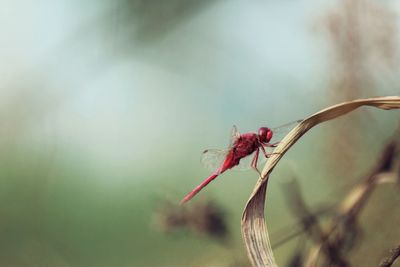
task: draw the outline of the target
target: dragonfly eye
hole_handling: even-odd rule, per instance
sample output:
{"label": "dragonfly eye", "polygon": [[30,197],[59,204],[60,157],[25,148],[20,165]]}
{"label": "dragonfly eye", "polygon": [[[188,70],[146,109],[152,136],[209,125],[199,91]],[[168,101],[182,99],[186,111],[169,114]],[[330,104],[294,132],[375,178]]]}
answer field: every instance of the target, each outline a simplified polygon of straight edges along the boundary
{"label": "dragonfly eye", "polygon": [[269,128],[267,132],[267,135],[266,139],[267,137],[267,142],[268,142],[272,139],[273,133]]}
{"label": "dragonfly eye", "polygon": [[272,132],[269,128],[265,127],[261,127],[258,132],[259,138],[261,142],[269,142],[272,137]]}

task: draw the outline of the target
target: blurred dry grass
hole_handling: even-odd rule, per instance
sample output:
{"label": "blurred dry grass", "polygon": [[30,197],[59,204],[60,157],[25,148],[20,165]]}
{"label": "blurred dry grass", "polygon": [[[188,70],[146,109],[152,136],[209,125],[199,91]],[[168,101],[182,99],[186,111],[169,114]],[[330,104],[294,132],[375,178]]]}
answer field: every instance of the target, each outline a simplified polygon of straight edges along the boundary
{"label": "blurred dry grass", "polygon": [[[377,95],[387,87],[396,87],[399,70],[398,60],[399,56],[398,45],[398,31],[396,14],[389,8],[387,3],[368,0],[342,0],[335,3],[333,8],[329,10],[322,20],[331,57],[329,61],[329,80],[330,78],[328,104],[349,101],[353,99],[369,97]],[[332,124],[328,135],[329,145],[326,149],[326,154],[330,155],[331,159],[328,165],[332,172],[340,172],[335,179],[342,179],[352,168],[357,162],[357,152],[364,143],[358,134],[358,130],[368,128],[374,119],[368,112],[362,116],[358,114],[351,114],[347,120]]]}
{"label": "blurred dry grass", "polygon": [[[285,137],[274,151],[274,154],[269,158],[255,187],[246,205],[242,218],[242,233],[246,246],[248,254],[253,266],[276,266],[268,235],[267,229],[264,216],[264,205],[267,186],[270,174],[276,165],[290,147],[308,131],[313,127],[323,122],[331,120],[346,114],[364,105],[387,110],[400,108],[400,96],[394,96],[392,97],[386,97],[366,99],[361,99],[342,103],[325,109],[312,115],[308,118],[304,120],[289,133]],[[312,253],[312,260],[306,260],[311,267],[318,258],[317,256],[321,250],[326,252],[331,263],[337,266],[350,266],[348,262],[338,253],[340,253],[335,244],[324,241],[326,237],[322,230],[318,227],[317,235],[321,244],[315,248],[316,253]],[[358,208],[360,201],[365,200],[360,195],[360,200],[358,198],[350,197],[352,203],[350,211],[352,211],[353,205]],[[383,161],[383,166],[386,167],[386,161]],[[333,229],[335,229],[337,224],[334,225]],[[369,190],[364,192],[370,192]]]}
{"label": "blurred dry grass", "polygon": [[227,223],[226,211],[214,201],[208,200],[202,200],[194,203],[193,205],[184,207],[178,206],[174,203],[165,200],[160,203],[154,214],[154,222],[164,233],[169,233],[187,228],[192,232],[199,234],[206,235],[221,241],[226,242],[230,235]]}

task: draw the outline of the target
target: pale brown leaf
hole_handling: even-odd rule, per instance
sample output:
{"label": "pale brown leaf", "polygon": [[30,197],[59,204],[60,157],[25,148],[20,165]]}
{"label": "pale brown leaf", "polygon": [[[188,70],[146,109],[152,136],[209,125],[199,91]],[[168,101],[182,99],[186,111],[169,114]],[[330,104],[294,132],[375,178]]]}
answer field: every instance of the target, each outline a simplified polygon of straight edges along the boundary
{"label": "pale brown leaf", "polygon": [[269,175],[279,161],[291,146],[304,134],[313,127],[320,123],[336,118],[352,111],[362,106],[370,106],[387,110],[400,108],[400,96],[391,96],[389,97],[379,97],[366,99],[362,99],[346,102],[329,107],[314,114],[304,120],[288,133],[275,150],[273,155],[268,160],[265,165],[260,178],[257,182],[244,210],[242,217],[242,234],[247,250],[248,255],[253,266],[262,267],[268,267],[277,266],[274,258],[269,239],[264,216],[264,208],[265,198]]}

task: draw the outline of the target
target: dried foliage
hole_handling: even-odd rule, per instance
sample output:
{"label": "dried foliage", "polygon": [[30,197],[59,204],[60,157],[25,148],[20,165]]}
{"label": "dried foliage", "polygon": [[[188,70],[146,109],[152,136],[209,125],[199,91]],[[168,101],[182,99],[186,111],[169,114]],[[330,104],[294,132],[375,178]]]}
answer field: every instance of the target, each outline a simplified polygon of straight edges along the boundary
{"label": "dried foliage", "polygon": [[[340,0],[335,2],[334,6],[324,15],[322,23],[317,23],[322,26],[328,42],[330,59],[329,74],[330,83],[329,88],[330,94],[328,100],[336,103],[378,94],[385,87],[391,88],[396,87],[399,67],[397,63],[398,55],[398,28],[396,15],[386,2],[370,0]],[[362,116],[358,114],[352,114],[349,119],[338,124],[331,128],[327,137],[327,149],[332,160],[326,160],[329,167],[340,175],[335,176],[336,181],[351,171],[351,167],[356,163],[356,154],[364,143],[358,135],[358,129],[370,123],[371,117],[364,113]],[[341,136],[341,142],[337,142],[337,136]]]}
{"label": "dried foliage", "polygon": [[392,266],[392,265],[400,256],[400,245],[398,245],[398,246],[389,251],[388,256],[380,263],[379,267],[387,267]]}
{"label": "dried foliage", "polygon": [[[320,246],[319,252],[323,249],[329,261],[340,266],[346,266],[348,265],[346,261],[341,254],[341,248],[344,248],[343,243],[326,243],[325,241],[327,236],[323,228],[320,224],[316,214],[312,212],[307,206],[301,194],[299,185],[295,179],[291,179],[290,182],[285,185],[286,195],[289,199],[289,207],[294,214],[299,218],[304,230],[313,242]],[[327,244],[324,246],[320,245],[322,244]],[[351,231],[352,234],[355,231]]]}
{"label": "dried foliage", "polygon": [[[306,205],[301,194],[299,186],[294,179],[285,185],[286,195],[289,200],[289,206],[296,217],[304,218],[301,221],[304,227],[306,233],[314,243],[315,249],[311,251],[308,255],[305,266],[316,266],[319,259],[324,260],[323,266],[349,266],[350,264],[346,258],[353,247],[360,243],[362,233],[358,223],[359,216],[374,188],[384,180],[387,182],[397,182],[397,179],[387,179],[390,177],[398,177],[398,167],[396,163],[400,163],[399,153],[400,143],[397,135],[384,148],[376,164],[372,169],[369,174],[362,179],[352,188],[344,199],[339,204],[335,212],[331,212],[328,225],[322,228],[315,213],[310,212],[310,210]],[[319,257],[322,253],[324,257]]]}
{"label": "dried foliage", "polygon": [[343,101],[367,95],[377,90],[376,83],[380,76],[386,74],[390,70],[396,70],[397,46],[397,37],[396,16],[394,12],[387,7],[385,3],[368,0],[342,0],[337,2],[335,8],[328,13],[325,19],[325,23],[331,47],[332,55],[334,56],[332,77],[334,81],[331,88],[333,89],[332,97],[338,101]]}
{"label": "dried foliage", "polygon": [[170,202],[166,201],[161,204],[156,211],[154,219],[157,226],[164,232],[168,233],[179,230],[188,229],[192,232],[209,236],[221,241],[225,241],[228,237],[228,230],[226,214],[222,208],[213,201],[207,200],[209,201],[200,201],[191,206],[185,208],[179,207]]}
{"label": "dried foliage", "polygon": [[[309,130],[320,123],[337,118],[350,112],[362,106],[370,106],[387,110],[400,108],[400,96],[392,96],[390,97],[381,97],[355,100],[332,106],[314,114],[304,120],[291,131],[280,143],[265,165],[261,175],[246,205],[242,218],[242,234],[247,250],[249,258],[254,266],[277,266],[272,251],[265,222],[264,213],[264,209],[265,199],[269,176],[276,165],[291,146],[303,135]],[[356,206],[363,200],[363,194],[358,194],[360,196],[347,201],[354,203],[351,205],[343,205],[343,209]],[[329,243],[327,249],[324,241],[321,245],[317,245],[313,250],[312,257],[318,258],[319,251],[329,249]],[[312,267],[313,260],[307,259]]]}

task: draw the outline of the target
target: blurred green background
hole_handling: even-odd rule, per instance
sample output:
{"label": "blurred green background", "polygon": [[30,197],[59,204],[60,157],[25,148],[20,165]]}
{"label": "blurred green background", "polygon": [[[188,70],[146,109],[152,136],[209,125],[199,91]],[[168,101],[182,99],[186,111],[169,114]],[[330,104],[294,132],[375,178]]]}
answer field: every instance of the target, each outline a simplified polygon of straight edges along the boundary
{"label": "blurred green background", "polygon": [[[397,1],[342,0],[335,2],[310,0],[290,1],[201,1],[190,0],[49,1],[1,1],[0,21],[0,266],[119,266],[249,266],[240,235],[241,212],[257,179],[256,172],[226,172],[183,208],[189,210],[197,203],[212,201],[222,208],[227,224],[227,240],[222,241],[188,227],[178,227],[170,233],[164,233],[159,213],[179,212],[177,205],[183,196],[210,173],[199,164],[200,153],[207,148],[223,148],[228,144],[230,129],[234,123],[242,132],[255,131],[261,126],[276,126],[305,117],[329,105],[360,97],[399,94],[399,40],[398,31],[400,6]],[[382,146],[392,135],[398,124],[399,112],[364,109],[318,127],[302,138],[285,157],[274,173],[268,192],[267,215],[272,242],[280,238],[276,233],[286,226],[296,223],[285,203],[285,196],[279,185],[279,177],[290,171],[296,173],[310,207],[322,202],[335,203],[353,183],[369,170]],[[400,235],[372,229],[368,237],[375,247],[358,248],[353,259],[376,262]],[[399,203],[398,191],[386,186],[378,192],[372,208],[365,213],[365,222],[376,223],[385,203]],[[293,239],[275,250],[278,263],[285,267],[297,243]],[[388,220],[379,226],[383,229],[392,222]]]}

